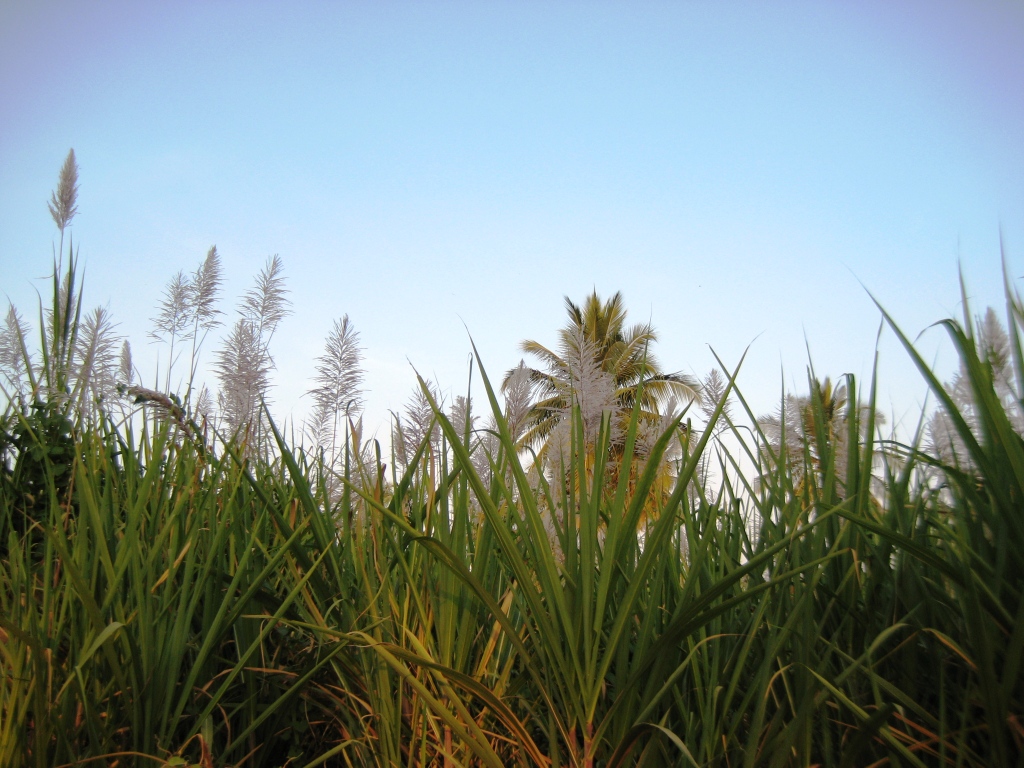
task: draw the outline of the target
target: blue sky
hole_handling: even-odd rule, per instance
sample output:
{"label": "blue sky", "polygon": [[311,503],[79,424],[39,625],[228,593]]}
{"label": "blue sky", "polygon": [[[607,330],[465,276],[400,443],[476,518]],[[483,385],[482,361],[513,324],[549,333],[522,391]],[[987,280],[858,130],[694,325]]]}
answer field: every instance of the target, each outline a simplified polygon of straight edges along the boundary
{"label": "blue sky", "polygon": [[[665,368],[702,376],[714,363],[712,348],[733,365],[751,344],[740,385],[760,413],[774,408],[782,384],[803,388],[809,348],[819,375],[870,374],[879,319],[867,287],[912,336],[960,309],[956,264],[961,263],[975,310],[1001,301],[1000,230],[1012,276],[1024,275],[1024,8],[1013,2],[873,3],[302,3],[4,3],[0,12],[0,291],[32,317],[36,303],[33,279],[48,272],[55,231],[45,205],[68,147],[75,147],[81,169],[80,213],[72,227],[85,269],[87,303],[109,305],[145,374],[154,372],[157,349],[145,339],[165,284],[178,269],[193,270],[213,243],[223,255],[228,279],[223,307],[227,313],[271,254],[282,256],[295,307],[276,337],[275,413],[301,417],[316,360],[334,319],[348,312],[366,348],[368,425],[379,425],[405,401],[415,383],[410,363],[455,395],[465,389],[471,333],[493,378],[517,362],[524,337],[551,344],[564,320],[562,297],[622,291],[633,320],[652,320],[662,336],[657,352]],[[882,404],[899,418],[916,420],[925,388],[889,333],[881,341]],[[953,360],[932,329],[921,345],[947,375]]]}

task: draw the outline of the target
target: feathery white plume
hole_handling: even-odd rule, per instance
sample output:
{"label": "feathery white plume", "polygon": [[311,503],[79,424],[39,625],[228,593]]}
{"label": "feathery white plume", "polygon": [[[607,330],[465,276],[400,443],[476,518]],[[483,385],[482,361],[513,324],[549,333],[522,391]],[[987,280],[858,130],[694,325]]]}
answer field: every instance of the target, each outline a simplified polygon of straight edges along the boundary
{"label": "feathery white plume", "polygon": [[52,217],[62,234],[77,212],[78,176],[78,168],[73,147],[69,152],[63,165],[59,176],[58,187],[52,194],[48,207]]}

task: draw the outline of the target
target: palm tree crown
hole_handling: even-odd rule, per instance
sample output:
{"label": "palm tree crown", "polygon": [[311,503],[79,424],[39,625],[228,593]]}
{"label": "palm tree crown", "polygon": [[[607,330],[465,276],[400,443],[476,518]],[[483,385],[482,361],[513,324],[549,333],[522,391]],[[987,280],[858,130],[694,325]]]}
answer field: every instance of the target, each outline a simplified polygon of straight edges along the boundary
{"label": "palm tree crown", "polygon": [[[660,407],[673,400],[690,401],[699,399],[699,383],[683,373],[664,373],[649,347],[658,339],[650,322],[626,326],[627,312],[620,292],[603,302],[595,290],[580,306],[565,296],[568,324],[559,331],[559,351],[555,352],[536,341],[526,339],[521,346],[522,351],[542,361],[544,369],[526,368],[534,388],[535,399],[522,424],[518,438],[524,447],[543,443],[574,406],[579,406],[585,422],[600,421],[601,413],[611,408],[614,421],[620,425],[628,419],[639,395],[642,420],[647,423],[660,422]],[[507,389],[517,378],[515,369],[506,375],[502,388]]]}

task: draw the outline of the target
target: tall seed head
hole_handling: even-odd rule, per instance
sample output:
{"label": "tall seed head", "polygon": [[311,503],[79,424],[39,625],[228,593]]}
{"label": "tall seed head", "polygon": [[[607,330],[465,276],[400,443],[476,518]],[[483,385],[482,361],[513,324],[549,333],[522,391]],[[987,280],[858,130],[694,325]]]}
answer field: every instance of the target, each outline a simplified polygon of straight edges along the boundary
{"label": "tall seed head", "polygon": [[116,350],[120,339],[116,336],[114,323],[108,310],[103,307],[97,307],[84,318],[77,344],[75,372],[84,397],[87,393],[91,409],[96,403],[108,402],[114,398],[120,364],[120,357]]}
{"label": "tall seed head", "polygon": [[729,420],[732,414],[732,400],[727,400],[717,420],[712,424],[711,419],[718,404],[722,399],[726,390],[727,381],[717,368],[713,368],[705,377],[701,383],[701,397],[698,401],[699,408],[707,423],[706,428],[714,431],[720,424]]}
{"label": "tall seed head", "polygon": [[57,190],[52,193],[48,208],[62,235],[67,226],[78,211],[77,206],[78,182],[78,168],[73,147],[68,154],[61,170]]}
{"label": "tall seed head", "polygon": [[[429,440],[436,456],[442,438],[440,428],[434,417],[434,412],[429,400],[418,385],[404,407],[404,421],[401,417],[395,419],[392,442],[396,447],[396,458],[401,467],[407,467],[418,448],[425,440]],[[440,392],[435,382],[427,381],[427,387],[435,401],[440,404],[441,400]]]}
{"label": "tall seed head", "polygon": [[527,366],[524,360],[520,360],[518,366],[509,373],[503,386],[505,398],[505,417],[511,434],[514,439],[518,440],[525,428],[533,400],[535,385],[532,379],[532,371]]}
{"label": "tall seed head", "polygon": [[357,416],[363,405],[362,383],[364,378],[362,366],[362,351],[359,345],[359,335],[345,314],[340,320],[336,320],[325,345],[325,352],[317,359],[316,387],[306,393],[313,396],[316,405],[312,419],[310,432],[320,447],[326,447],[325,442],[334,439],[339,417],[344,417],[345,423],[341,424],[342,431],[348,427],[348,418]]}
{"label": "tall seed head", "polygon": [[283,265],[278,255],[274,254],[268,261],[266,266],[257,278],[256,284],[243,298],[240,309],[241,316],[259,329],[261,337],[269,339],[279,322],[290,313],[291,302],[287,298],[288,291],[283,274]]}
{"label": "tall seed head", "polygon": [[8,311],[3,326],[0,326],[0,373],[12,384],[19,389],[22,381],[33,365],[31,359],[26,356],[25,340],[29,332],[28,326],[22,319],[13,304],[9,304]]}
{"label": "tall seed head", "polygon": [[240,318],[223,344],[214,367],[221,384],[219,398],[220,412],[229,428],[234,431],[254,421],[258,414],[261,401],[266,399],[269,387],[273,361],[265,351],[257,330],[252,323]]}
{"label": "tall seed head", "polygon": [[119,362],[119,378],[120,382],[127,386],[131,386],[134,381],[134,369],[131,349],[129,341],[125,339],[122,344]]}
{"label": "tall seed head", "polygon": [[210,330],[220,324],[216,316],[222,313],[215,307],[222,281],[220,257],[215,245],[210,248],[204,261],[195,272],[191,281],[190,302],[193,317],[200,327],[206,330]]}
{"label": "tall seed head", "polygon": [[180,269],[168,283],[164,292],[164,297],[159,306],[159,314],[152,319],[154,326],[149,334],[155,341],[170,341],[172,344],[175,338],[181,338],[187,335],[189,324],[190,287],[189,282],[184,273]]}

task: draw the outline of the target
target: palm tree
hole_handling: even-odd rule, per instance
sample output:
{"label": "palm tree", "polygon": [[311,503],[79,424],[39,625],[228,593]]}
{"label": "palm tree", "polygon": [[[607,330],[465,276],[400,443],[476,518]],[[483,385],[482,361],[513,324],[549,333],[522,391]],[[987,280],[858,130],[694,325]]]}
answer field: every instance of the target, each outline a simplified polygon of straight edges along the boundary
{"label": "palm tree", "polygon": [[[859,441],[866,439],[864,432],[868,423],[869,406],[863,403],[850,403],[847,383],[833,383],[828,376],[822,381],[811,373],[809,377],[810,394],[806,395],[785,394],[784,399],[774,414],[764,415],[757,419],[758,428],[765,441],[762,447],[762,458],[769,467],[779,461],[785,462],[795,482],[795,490],[800,493],[804,492],[809,478],[814,485],[825,482],[830,465],[834,470],[839,492],[845,494],[846,474],[850,452],[858,450],[858,445],[850,445],[851,425]],[[873,416],[873,424],[880,425],[885,423],[884,415],[876,412]]]}
{"label": "palm tree", "polygon": [[[643,424],[653,426],[661,423],[661,408],[675,402],[700,400],[699,385],[693,378],[681,373],[664,373],[650,349],[658,336],[650,323],[626,326],[627,313],[621,292],[617,292],[608,300],[602,301],[595,290],[580,306],[565,296],[568,324],[559,331],[559,351],[555,352],[536,341],[526,339],[521,346],[522,351],[540,360],[544,368],[526,368],[537,397],[521,422],[517,437],[524,448],[542,446],[542,452],[558,425],[566,423],[573,407],[579,406],[586,431],[596,434],[603,411],[611,409],[613,427],[621,434],[639,397],[640,419]],[[508,372],[503,383],[506,393],[521,380],[523,371],[519,368]]]}

